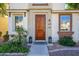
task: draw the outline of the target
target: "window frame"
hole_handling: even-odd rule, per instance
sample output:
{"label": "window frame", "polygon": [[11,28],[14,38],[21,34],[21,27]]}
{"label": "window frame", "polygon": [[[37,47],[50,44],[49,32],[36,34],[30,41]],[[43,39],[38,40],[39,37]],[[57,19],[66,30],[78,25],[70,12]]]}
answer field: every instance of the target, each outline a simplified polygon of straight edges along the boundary
{"label": "window frame", "polygon": [[13,16],[11,16],[13,21],[12,22],[12,27],[14,24],[14,28],[13,26],[14,30],[12,29],[13,32],[16,32],[16,23],[15,16],[23,16],[23,21],[25,16],[26,18],[26,13],[28,12],[13,12],[9,13]]}
{"label": "window frame", "polygon": [[[16,16],[22,16],[22,18],[23,18],[23,15],[15,15],[14,17],[16,17]],[[16,31],[16,19],[15,19],[15,31]],[[23,19],[22,19],[23,20]]]}
{"label": "window frame", "polygon": [[72,32],[72,14],[59,14],[59,32],[65,32],[63,31],[61,31],[60,25],[61,23],[61,18],[60,17],[65,15],[70,16],[70,30],[69,31],[64,31],[66,32]]}

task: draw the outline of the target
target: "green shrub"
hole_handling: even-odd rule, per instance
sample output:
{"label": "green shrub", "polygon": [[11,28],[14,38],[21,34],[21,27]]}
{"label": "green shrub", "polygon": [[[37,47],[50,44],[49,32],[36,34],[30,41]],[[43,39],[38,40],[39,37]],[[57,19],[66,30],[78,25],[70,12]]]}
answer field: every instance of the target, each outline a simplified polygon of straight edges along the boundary
{"label": "green shrub", "polygon": [[26,39],[27,35],[26,37],[27,34],[26,29],[25,31],[22,27],[18,27],[17,29],[16,27],[17,36],[16,34],[13,38],[13,41],[16,41],[20,44],[24,46],[25,44],[26,46]]}
{"label": "green shrub", "polygon": [[0,46],[0,53],[2,53],[9,52],[10,46],[8,44],[4,44]]}
{"label": "green shrub", "polygon": [[[13,37],[13,41],[12,39],[9,43],[4,44],[0,46],[0,53],[25,53],[29,51],[29,48],[23,46],[26,46],[26,32],[23,28],[19,27],[16,29],[17,35],[16,35]],[[8,32],[5,32],[7,33],[3,36],[5,40],[6,42],[9,38]]]}
{"label": "green shrub", "polygon": [[9,44],[4,44],[0,46],[0,53],[25,53],[29,51],[29,48],[24,47],[20,45],[16,42],[13,42]]}
{"label": "green shrub", "polygon": [[29,49],[24,47],[22,47],[12,46],[9,51],[11,53],[15,52],[16,53],[24,53],[29,51]]}
{"label": "green shrub", "polygon": [[60,45],[67,46],[75,46],[76,43],[71,39],[73,38],[69,36],[65,36],[65,37],[59,39],[58,41]]}

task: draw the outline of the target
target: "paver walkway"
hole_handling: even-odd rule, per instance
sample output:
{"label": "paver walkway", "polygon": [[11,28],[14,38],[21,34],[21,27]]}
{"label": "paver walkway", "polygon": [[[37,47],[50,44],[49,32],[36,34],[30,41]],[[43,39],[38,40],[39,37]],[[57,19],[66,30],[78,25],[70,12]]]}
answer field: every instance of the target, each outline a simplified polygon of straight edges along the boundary
{"label": "paver walkway", "polygon": [[36,43],[32,44],[30,51],[28,55],[29,56],[49,56],[47,45],[48,44],[44,44],[40,43],[39,45],[39,43],[35,44]]}

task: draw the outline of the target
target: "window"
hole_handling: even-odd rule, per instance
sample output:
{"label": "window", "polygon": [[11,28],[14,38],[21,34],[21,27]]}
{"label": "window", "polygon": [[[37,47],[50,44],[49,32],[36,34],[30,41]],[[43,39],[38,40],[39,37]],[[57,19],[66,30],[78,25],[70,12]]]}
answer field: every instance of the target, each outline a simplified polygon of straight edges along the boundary
{"label": "window", "polygon": [[72,25],[71,15],[60,15],[60,23],[59,21],[60,27],[59,25],[60,29],[59,27],[60,32],[69,32],[73,29],[72,28],[71,24]]}
{"label": "window", "polygon": [[17,28],[18,27],[22,27],[23,25],[23,16],[15,16],[15,27]]}

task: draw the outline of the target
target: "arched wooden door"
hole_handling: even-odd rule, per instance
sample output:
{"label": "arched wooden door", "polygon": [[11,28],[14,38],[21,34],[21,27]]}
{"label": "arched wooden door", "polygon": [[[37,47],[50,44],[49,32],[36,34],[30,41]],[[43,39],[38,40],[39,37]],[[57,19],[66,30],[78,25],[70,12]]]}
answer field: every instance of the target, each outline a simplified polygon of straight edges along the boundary
{"label": "arched wooden door", "polygon": [[38,40],[45,40],[45,30],[47,29],[45,27],[46,23],[45,25],[46,16],[44,15],[35,15],[35,30],[36,28],[35,33],[35,39]]}

